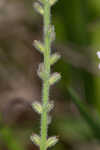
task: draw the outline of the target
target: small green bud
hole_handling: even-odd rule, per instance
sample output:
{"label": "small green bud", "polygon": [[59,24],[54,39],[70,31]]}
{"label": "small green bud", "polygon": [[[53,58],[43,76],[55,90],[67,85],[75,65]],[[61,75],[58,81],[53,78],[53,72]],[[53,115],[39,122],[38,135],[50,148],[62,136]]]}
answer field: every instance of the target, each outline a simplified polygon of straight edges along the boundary
{"label": "small green bud", "polygon": [[56,136],[48,138],[47,143],[47,148],[48,148],[55,145],[58,141],[58,138]]}
{"label": "small green bud", "polygon": [[34,102],[33,104],[32,102],[32,107],[38,114],[42,114],[42,105],[38,102]]}
{"label": "small green bud", "polygon": [[34,40],[33,46],[34,44],[34,46],[39,52],[44,53],[44,47],[42,43],[40,41]]}
{"label": "small green bud", "polygon": [[30,138],[33,143],[37,146],[40,146],[40,138],[37,134],[33,134]]}
{"label": "small green bud", "polygon": [[42,63],[40,63],[39,66],[37,73],[39,77],[43,80],[44,80],[45,73],[44,72],[44,64]]}
{"label": "small green bud", "polygon": [[51,55],[50,61],[51,65],[55,64],[60,58],[61,57],[58,53],[54,53],[56,54]]}
{"label": "small green bud", "polygon": [[50,34],[50,38],[52,43],[54,41],[56,36],[55,31],[55,29],[53,25],[50,25],[48,31]]}
{"label": "small green bud", "polygon": [[59,0],[49,0],[51,6],[52,6]]}
{"label": "small green bud", "polygon": [[47,120],[48,126],[51,122],[52,120],[52,118],[49,114]]}
{"label": "small green bud", "polygon": [[53,73],[50,78],[49,81],[50,85],[52,85],[59,81],[61,79],[61,75],[58,73]]}
{"label": "small green bud", "polygon": [[44,10],[41,4],[37,2],[35,2],[34,5],[33,5],[35,10],[42,15],[44,14]]}
{"label": "small green bud", "polygon": [[47,107],[49,113],[53,108],[54,106],[54,102],[52,100],[50,103],[48,103]]}

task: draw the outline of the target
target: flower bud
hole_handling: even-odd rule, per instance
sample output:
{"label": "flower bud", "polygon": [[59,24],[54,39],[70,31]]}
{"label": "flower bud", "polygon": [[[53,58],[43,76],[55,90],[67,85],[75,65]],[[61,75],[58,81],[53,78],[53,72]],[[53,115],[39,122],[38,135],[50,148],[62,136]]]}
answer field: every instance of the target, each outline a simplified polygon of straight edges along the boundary
{"label": "flower bud", "polygon": [[51,55],[50,62],[51,65],[55,64],[60,58],[61,57],[58,53],[54,53],[56,54]]}
{"label": "flower bud", "polygon": [[40,41],[34,40],[33,46],[34,44],[34,46],[39,52],[44,53],[44,47],[42,43]]}
{"label": "flower bud", "polygon": [[53,73],[50,78],[49,81],[50,85],[52,85],[59,81],[61,79],[61,75],[58,73]]}
{"label": "flower bud", "polygon": [[51,6],[52,6],[59,0],[49,0]]}
{"label": "flower bud", "polygon": [[42,105],[38,102],[34,102],[33,104],[32,102],[32,107],[38,114],[42,114]]}
{"label": "flower bud", "polygon": [[36,2],[35,2],[33,6],[34,6],[34,8],[36,11],[37,12],[41,14],[42,16],[44,14],[44,10],[41,4]]}
{"label": "flower bud", "polygon": [[40,137],[36,134],[35,134],[30,137],[30,138],[33,143],[37,146],[40,146]]}
{"label": "flower bud", "polygon": [[55,33],[55,29],[53,25],[50,25],[48,31],[50,34],[50,38],[52,43],[55,39],[56,34]]}
{"label": "flower bud", "polygon": [[47,124],[49,125],[51,122],[52,121],[52,117],[49,115],[48,114]]}
{"label": "flower bud", "polygon": [[52,101],[50,101],[47,106],[48,112],[50,112],[53,108],[54,106],[54,102]]}
{"label": "flower bud", "polygon": [[58,141],[58,138],[56,136],[48,138],[47,143],[47,148],[48,148],[55,145]]}
{"label": "flower bud", "polygon": [[45,73],[44,68],[44,64],[42,63],[40,63],[39,66],[37,73],[39,77],[43,80],[44,80]]}

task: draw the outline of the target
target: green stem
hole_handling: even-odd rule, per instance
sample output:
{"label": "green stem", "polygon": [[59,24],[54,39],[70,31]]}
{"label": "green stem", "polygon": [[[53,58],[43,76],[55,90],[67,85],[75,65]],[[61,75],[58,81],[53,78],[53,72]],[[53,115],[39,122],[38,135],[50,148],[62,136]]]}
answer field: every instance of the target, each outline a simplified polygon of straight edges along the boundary
{"label": "green stem", "polygon": [[45,80],[43,82],[43,95],[42,99],[43,107],[43,111],[41,117],[41,135],[40,150],[44,150],[48,149],[46,147],[47,135],[48,125],[47,120],[48,122],[47,106],[49,99],[49,90],[50,86],[49,82],[50,72],[50,51],[51,47],[50,38],[50,34],[49,30],[50,24],[50,5],[48,1],[49,0],[44,0],[44,41],[45,49],[44,56],[44,60],[45,76]]}

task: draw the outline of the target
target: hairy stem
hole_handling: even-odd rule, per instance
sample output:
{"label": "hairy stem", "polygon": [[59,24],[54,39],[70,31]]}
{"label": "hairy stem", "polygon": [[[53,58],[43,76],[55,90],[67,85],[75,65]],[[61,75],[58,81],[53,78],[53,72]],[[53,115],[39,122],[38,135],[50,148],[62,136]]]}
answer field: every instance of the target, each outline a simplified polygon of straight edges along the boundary
{"label": "hairy stem", "polygon": [[51,20],[50,16],[51,12],[51,6],[53,6],[57,0],[38,0],[38,2],[34,3],[34,7],[36,11],[40,13],[43,17],[44,25],[44,42],[42,43],[39,41],[35,40],[34,43],[35,48],[43,54],[44,58],[44,62],[40,64],[39,63],[39,68],[37,72],[38,76],[42,79],[43,83],[42,92],[42,104],[38,102],[34,102],[32,105],[33,109],[39,114],[41,115],[41,127],[40,136],[39,136],[36,134],[32,135],[31,138],[32,142],[40,148],[40,150],[45,150],[50,147],[55,145],[58,141],[58,137],[54,136],[48,138],[47,134],[48,130],[49,116],[50,118],[49,113],[52,109],[54,105],[52,101],[49,102],[49,95],[50,85],[52,85],[56,83],[61,77],[61,75],[60,74],[56,72],[51,74],[50,68],[51,66],[52,65],[57,62],[57,61],[60,57],[61,56],[57,53],[55,53],[51,55],[51,43],[54,41],[55,37],[54,26],[51,25]]}
{"label": "hairy stem", "polygon": [[44,0],[44,45],[45,49],[44,58],[44,62],[45,76],[45,80],[43,82],[43,94],[42,99],[43,107],[43,111],[41,117],[41,135],[40,150],[46,150],[47,133],[48,128],[47,121],[48,121],[47,118],[48,117],[47,114],[48,116],[47,111],[47,106],[49,99],[49,90],[50,86],[49,82],[50,74],[50,51],[51,47],[50,38],[50,34],[49,30],[50,24],[50,5],[48,1],[49,0]]}

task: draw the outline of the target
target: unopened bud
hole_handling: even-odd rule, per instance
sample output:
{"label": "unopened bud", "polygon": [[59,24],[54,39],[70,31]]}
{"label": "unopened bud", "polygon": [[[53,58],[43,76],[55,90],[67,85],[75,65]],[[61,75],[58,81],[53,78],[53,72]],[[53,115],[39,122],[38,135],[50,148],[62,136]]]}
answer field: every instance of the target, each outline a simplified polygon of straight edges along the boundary
{"label": "unopened bud", "polygon": [[40,146],[40,137],[36,134],[35,134],[30,137],[30,138],[33,143],[37,146]]}
{"label": "unopened bud", "polygon": [[60,58],[61,57],[58,53],[54,53],[56,54],[51,55],[50,62],[51,65],[55,64]]}
{"label": "unopened bud", "polygon": [[37,2],[35,2],[34,5],[33,5],[35,10],[42,15],[44,14],[44,10],[41,4]]}
{"label": "unopened bud", "polygon": [[51,41],[52,43],[55,39],[56,34],[55,33],[55,29],[53,25],[50,25],[48,30],[50,34]]}
{"label": "unopened bud", "polygon": [[54,102],[52,101],[50,101],[47,106],[48,112],[50,112],[53,108],[54,106]]}
{"label": "unopened bud", "polygon": [[33,104],[32,102],[32,107],[38,114],[42,114],[42,105],[38,102],[34,102]]}
{"label": "unopened bud", "polygon": [[45,75],[44,70],[44,64],[42,63],[40,63],[39,66],[37,73],[39,77],[43,80]]}
{"label": "unopened bud", "polygon": [[59,0],[49,0],[51,6],[52,6]]}
{"label": "unopened bud", "polygon": [[40,41],[34,40],[33,46],[34,44],[34,46],[39,52],[44,53],[44,47],[42,43]]}
{"label": "unopened bud", "polygon": [[55,136],[53,137],[48,138],[47,143],[47,148],[54,146],[58,141],[58,138]]}
{"label": "unopened bud", "polygon": [[58,73],[53,73],[50,78],[49,81],[50,85],[52,85],[59,81],[61,79],[61,75]]}
{"label": "unopened bud", "polygon": [[48,125],[51,123],[52,119],[52,118],[49,114],[48,116],[48,120],[47,121]]}

